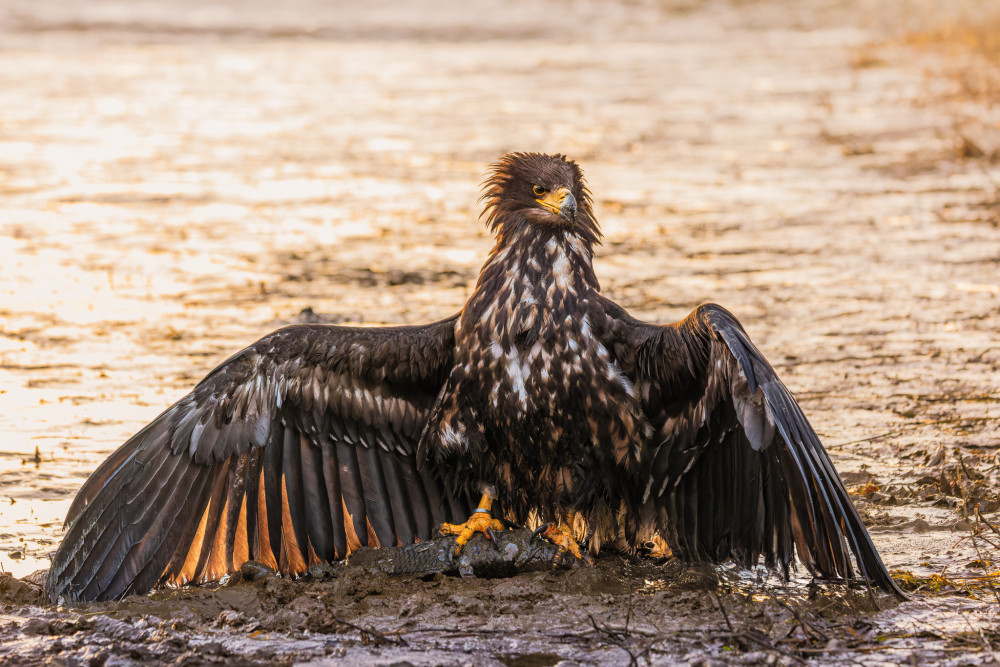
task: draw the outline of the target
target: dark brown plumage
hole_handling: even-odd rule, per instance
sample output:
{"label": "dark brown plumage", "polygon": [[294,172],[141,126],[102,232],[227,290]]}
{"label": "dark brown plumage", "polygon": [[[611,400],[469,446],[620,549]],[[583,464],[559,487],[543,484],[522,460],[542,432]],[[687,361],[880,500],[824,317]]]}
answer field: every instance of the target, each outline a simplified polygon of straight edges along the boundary
{"label": "dark brown plumage", "polygon": [[72,602],[117,598],[158,584],[215,580],[253,558],[294,574],[315,562],[338,559],[363,546],[394,545],[429,539],[442,521],[462,521],[483,483],[496,486],[500,512],[515,521],[579,519],[593,553],[604,545],[635,546],[659,535],[679,558],[754,565],[760,561],[787,574],[796,553],[810,573],[836,579],[860,578],[899,595],[818,438],[789,393],[732,315],[716,305],[701,305],[681,322],[661,326],[640,322],[600,294],[591,256],[600,235],[580,168],[562,156],[513,154],[502,157],[485,183],[487,222],[497,239],[467,305],[455,316],[427,326],[376,328],[294,325],[269,335],[220,365],[189,394],[123,445],[89,479],[70,508],[67,531],[48,576],[49,596]]}

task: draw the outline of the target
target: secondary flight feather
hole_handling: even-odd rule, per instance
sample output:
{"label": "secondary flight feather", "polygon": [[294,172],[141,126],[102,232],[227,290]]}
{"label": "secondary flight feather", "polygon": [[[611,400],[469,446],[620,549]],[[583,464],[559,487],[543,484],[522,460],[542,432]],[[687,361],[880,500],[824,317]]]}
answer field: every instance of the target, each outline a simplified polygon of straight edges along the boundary
{"label": "secondary flight feather", "polygon": [[701,305],[681,322],[661,325],[641,322],[603,296],[591,260],[601,235],[579,165],[563,156],[516,152],[499,158],[485,183],[486,219],[497,240],[461,313],[426,326],[371,328],[307,325],[281,328],[233,356],[120,448],[91,475],[70,507],[65,535],[52,563],[47,585],[50,598],[71,602],[114,599],[158,585],[214,581],[253,558],[292,575],[318,562],[340,559],[364,546],[395,546],[428,540],[439,530],[457,534],[461,546],[473,532],[501,529],[494,515],[522,524],[535,517],[560,550],[584,556],[608,547],[633,549],[658,536],[678,558],[753,566],[760,562],[787,575],[796,556],[810,573],[824,578],[862,581],[900,596],[821,443],[796,402],[736,319],[719,305]]}

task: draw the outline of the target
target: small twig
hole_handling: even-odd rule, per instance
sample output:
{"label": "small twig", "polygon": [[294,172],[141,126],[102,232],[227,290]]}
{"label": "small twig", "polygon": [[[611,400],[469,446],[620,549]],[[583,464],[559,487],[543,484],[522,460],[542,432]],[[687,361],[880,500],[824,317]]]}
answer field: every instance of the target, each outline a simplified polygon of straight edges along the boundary
{"label": "small twig", "polygon": [[827,450],[836,449],[852,445],[875,441],[888,437],[910,431],[930,426],[952,423],[983,421],[999,421],[1000,417],[995,417],[984,416],[980,417],[960,417],[929,421],[927,422],[886,432],[873,436],[852,441],[824,446]]}
{"label": "small twig", "polygon": [[977,506],[976,511],[976,516],[978,521],[980,521],[989,528],[995,534],[1000,538],[1000,530],[995,526],[991,524],[984,518],[980,515]]}
{"label": "small twig", "polygon": [[[990,572],[989,571],[990,569],[980,549],[974,533],[971,536],[971,540],[980,562],[984,566],[986,578],[990,589],[998,603],[1000,606],[1000,593],[995,586]],[[975,509],[975,516],[978,525],[980,518],[978,507],[978,505]]]}
{"label": "small twig", "polygon": [[959,615],[969,628],[971,635],[978,638],[983,648],[990,656],[997,665],[1000,665],[1000,661],[997,657],[992,648],[992,645],[989,643],[981,629],[977,630],[969,621],[965,613],[959,611]]}
{"label": "small twig", "polygon": [[804,664],[802,658],[777,646],[766,637],[759,633],[751,632],[716,635],[712,636],[712,639],[727,641],[738,640],[747,643],[754,643],[768,651],[774,651],[799,663]]}
{"label": "small twig", "polygon": [[829,636],[813,627],[812,623],[807,623],[802,617],[798,610],[782,600],[775,598],[776,602],[790,611],[793,615],[803,632],[805,639],[820,639],[824,641],[829,641]]}
{"label": "small twig", "polygon": [[973,476],[968,469],[964,461],[964,457],[962,455],[960,451],[956,451],[956,457],[965,476],[970,482],[974,480]]}
{"label": "small twig", "polygon": [[377,646],[384,643],[402,646],[408,646],[408,643],[401,637],[390,637],[372,628],[361,626],[353,623],[333,614],[332,618],[338,623],[358,631],[361,633],[362,642],[366,644],[371,643]]}
{"label": "small twig", "polygon": [[606,625],[604,626],[599,625],[591,613],[588,617],[594,630],[599,634],[611,639],[618,641],[627,637],[627,633],[622,631],[615,630]]}
{"label": "small twig", "polygon": [[[491,636],[510,633],[509,629],[488,629],[464,627],[460,629],[455,627],[431,626],[421,625],[410,629],[414,632],[419,632],[434,633],[459,637],[469,635]],[[550,635],[554,637],[558,637],[561,635]]]}
{"label": "small twig", "polygon": [[720,599],[713,590],[709,592],[713,599],[716,603],[720,610],[722,614],[726,624],[730,632],[735,632],[733,627],[731,623],[727,612]]}
{"label": "small twig", "polygon": [[629,663],[630,667],[639,667],[639,657],[645,657],[647,663],[649,663],[648,656],[651,646],[662,638],[658,638],[648,644],[641,653],[636,653],[632,648],[626,645],[626,640],[628,636],[627,623],[624,633],[612,630],[606,626],[599,625],[591,613],[588,617],[595,631],[609,642],[614,645],[623,650],[628,654],[630,659]]}
{"label": "small twig", "polygon": [[1000,550],[1000,544],[999,544],[981,534],[975,536],[980,540],[984,541],[995,549]]}
{"label": "small twig", "polygon": [[1000,666],[1000,659],[994,651],[991,644],[982,629],[978,629],[978,634],[983,645],[985,649],[990,655],[995,663]]}

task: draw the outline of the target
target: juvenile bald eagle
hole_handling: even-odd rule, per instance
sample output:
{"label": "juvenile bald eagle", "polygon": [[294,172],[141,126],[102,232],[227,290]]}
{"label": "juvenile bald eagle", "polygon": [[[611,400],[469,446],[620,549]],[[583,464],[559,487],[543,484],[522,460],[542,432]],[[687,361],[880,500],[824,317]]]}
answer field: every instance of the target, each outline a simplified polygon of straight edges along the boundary
{"label": "juvenile bald eagle", "polygon": [[601,236],[579,166],[564,157],[519,152],[501,157],[485,184],[486,215],[497,241],[462,312],[430,325],[370,328],[307,325],[282,328],[233,356],[115,452],[88,479],[69,510],[66,534],[53,560],[47,586],[50,597],[71,602],[114,599],[158,584],[214,581],[252,558],[293,574],[316,562],[340,559],[363,546],[398,545],[429,539],[445,521],[463,521],[482,488],[489,489],[467,523],[443,527],[465,539],[474,531],[500,527],[490,513],[492,500],[507,519],[523,523],[532,515],[551,523],[545,535],[576,553],[571,527],[583,525],[590,552],[616,542],[634,546],[658,535],[678,558],[753,566],[761,561],[787,575],[796,553],[809,572],[829,579],[860,579],[899,595],[826,452],[793,398],[734,317],[718,305],[701,305],[679,323],[660,325],[643,323],[600,294],[591,259]]}

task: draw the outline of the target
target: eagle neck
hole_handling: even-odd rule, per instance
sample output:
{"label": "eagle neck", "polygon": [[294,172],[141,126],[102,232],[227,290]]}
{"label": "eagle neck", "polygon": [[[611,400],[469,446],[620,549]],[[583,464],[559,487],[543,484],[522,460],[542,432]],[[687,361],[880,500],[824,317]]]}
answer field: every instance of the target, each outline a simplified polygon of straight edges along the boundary
{"label": "eagle neck", "polygon": [[468,325],[479,323],[494,331],[516,325],[519,314],[527,311],[544,312],[572,311],[584,306],[600,288],[593,266],[593,243],[569,230],[539,228],[532,224],[508,226],[500,235],[481,272],[476,288],[463,313],[463,321]]}

